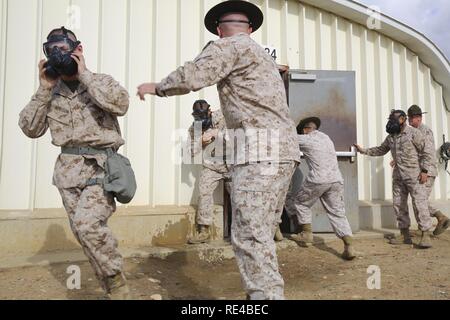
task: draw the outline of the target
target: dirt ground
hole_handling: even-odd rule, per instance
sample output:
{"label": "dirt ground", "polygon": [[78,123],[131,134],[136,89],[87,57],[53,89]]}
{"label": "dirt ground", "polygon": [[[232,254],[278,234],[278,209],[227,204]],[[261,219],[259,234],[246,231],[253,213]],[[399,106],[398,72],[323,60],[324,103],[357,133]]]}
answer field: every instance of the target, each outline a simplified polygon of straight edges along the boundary
{"label": "dirt ground", "polygon": [[[357,240],[356,247],[361,256],[351,262],[342,261],[339,255],[343,246],[339,241],[307,248],[293,246],[278,251],[280,268],[286,283],[286,299],[297,300],[310,299],[314,300],[327,299],[413,299],[446,300],[450,299],[450,233],[448,232],[437,239],[433,239],[433,249],[421,250],[408,246],[393,247],[387,244],[387,240]],[[226,260],[214,263],[205,262],[181,252],[171,255],[165,260],[154,258],[142,259],[135,258],[127,259],[125,264],[126,272],[135,299],[149,300],[155,294],[161,295],[162,299],[193,300],[212,299],[240,300],[245,298],[235,260]],[[105,299],[88,263],[80,263],[82,289],[72,291],[66,290],[66,281],[68,277],[66,270],[70,263],[40,267],[0,270],[0,299]],[[372,265],[380,266],[381,272],[381,290],[369,290],[366,283],[369,276],[366,269]]]}

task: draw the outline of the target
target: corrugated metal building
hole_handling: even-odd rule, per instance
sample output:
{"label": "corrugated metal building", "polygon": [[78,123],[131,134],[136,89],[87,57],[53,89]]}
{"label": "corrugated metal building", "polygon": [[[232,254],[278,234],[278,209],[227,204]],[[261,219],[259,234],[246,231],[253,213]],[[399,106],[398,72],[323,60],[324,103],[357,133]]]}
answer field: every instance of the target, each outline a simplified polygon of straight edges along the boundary
{"label": "corrugated metal building", "polygon": [[[195,99],[204,98],[218,108],[218,99],[215,87],[187,96],[165,99],[153,99],[143,104],[134,95],[138,84],[151,80],[159,80],[185,61],[193,59],[213,36],[203,27],[203,18],[207,10],[220,1],[211,0],[0,0],[0,236],[0,253],[11,254],[75,246],[67,225],[58,192],[51,182],[53,166],[59,150],[51,145],[49,134],[35,142],[23,136],[17,124],[18,115],[38,86],[37,62],[43,56],[41,45],[50,29],[61,26],[72,27],[84,46],[88,69],[111,74],[129,90],[132,98],[128,115],[120,120],[127,143],[122,152],[131,159],[138,179],[139,189],[131,206],[120,210],[112,225],[123,244],[138,245],[171,241],[182,241],[189,229],[188,222],[194,211],[190,205],[196,202],[195,184],[199,169],[174,163],[174,132],[179,129],[187,129],[191,123],[190,109]],[[450,63],[436,46],[421,33],[381,14],[379,29],[371,30],[368,26],[374,23],[370,10],[356,2],[344,0],[255,0],[265,13],[265,24],[253,37],[260,44],[278,48],[278,63],[289,65],[291,69],[348,70],[356,72],[356,83],[358,142],[366,146],[376,146],[385,138],[384,126],[390,109],[418,104],[428,112],[424,121],[434,129],[437,145],[441,145],[442,135],[450,136],[450,116],[443,99],[450,105]],[[392,197],[390,158],[374,159],[359,157],[359,198],[364,221],[374,222],[375,208],[388,211]],[[448,206],[450,195],[450,179],[441,166],[433,197],[442,206]]]}

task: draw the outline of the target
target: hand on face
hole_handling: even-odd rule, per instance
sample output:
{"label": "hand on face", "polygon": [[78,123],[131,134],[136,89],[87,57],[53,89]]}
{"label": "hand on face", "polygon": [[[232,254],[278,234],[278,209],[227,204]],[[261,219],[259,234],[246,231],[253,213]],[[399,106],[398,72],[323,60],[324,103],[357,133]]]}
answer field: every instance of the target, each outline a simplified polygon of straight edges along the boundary
{"label": "hand on face", "polygon": [[82,74],[83,72],[87,70],[85,59],[82,52],[80,51],[74,51],[71,55],[72,58],[74,59],[78,66],[78,75]]}
{"label": "hand on face", "polygon": [[40,86],[46,89],[52,89],[56,84],[58,80],[59,79],[52,79],[48,78],[45,72],[46,70],[45,65],[46,61],[47,60],[43,59],[39,62],[38,69],[39,67],[39,76]]}

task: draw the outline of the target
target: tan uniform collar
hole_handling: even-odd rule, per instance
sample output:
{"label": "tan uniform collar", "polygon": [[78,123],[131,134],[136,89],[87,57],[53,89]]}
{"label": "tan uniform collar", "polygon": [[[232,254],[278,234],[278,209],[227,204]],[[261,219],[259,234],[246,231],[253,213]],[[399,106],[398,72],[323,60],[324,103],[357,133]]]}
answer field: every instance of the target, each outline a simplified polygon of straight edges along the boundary
{"label": "tan uniform collar", "polygon": [[224,39],[228,38],[232,38],[244,36],[249,37],[251,36],[244,32],[240,32],[238,33],[233,35],[229,37],[227,37]]}
{"label": "tan uniform collar", "polygon": [[81,81],[78,88],[75,92],[72,92],[68,86],[60,79],[56,85],[53,91],[53,95],[58,95],[69,99],[71,100],[73,99],[77,96],[87,91],[87,88]]}

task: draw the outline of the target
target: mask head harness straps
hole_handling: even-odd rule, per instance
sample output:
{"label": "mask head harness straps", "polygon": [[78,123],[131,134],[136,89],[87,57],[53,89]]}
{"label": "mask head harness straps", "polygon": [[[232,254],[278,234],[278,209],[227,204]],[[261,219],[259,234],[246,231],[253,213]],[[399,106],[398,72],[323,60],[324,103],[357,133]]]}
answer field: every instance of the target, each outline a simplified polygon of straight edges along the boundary
{"label": "mask head harness straps", "polygon": [[210,110],[210,105],[204,100],[198,100],[194,103],[193,108],[193,112],[192,114],[194,117],[207,118]]}
{"label": "mask head harness straps", "polygon": [[400,119],[400,117],[404,117],[405,119],[407,117],[406,113],[402,110],[397,110],[393,109],[391,110],[391,114],[390,116],[397,119]]}
{"label": "mask head harness straps", "polygon": [[[51,32],[50,33],[47,38],[47,42],[43,44],[43,49],[46,56],[49,57],[51,53],[51,49],[50,45],[53,43],[60,42],[64,41],[68,43],[70,47],[70,51],[73,52],[81,43],[81,42],[77,40],[73,40],[68,36],[71,35],[76,39],[76,38],[75,34],[71,31],[62,26],[60,29],[56,29]],[[56,31],[59,31],[63,33],[61,34],[57,34]]]}

